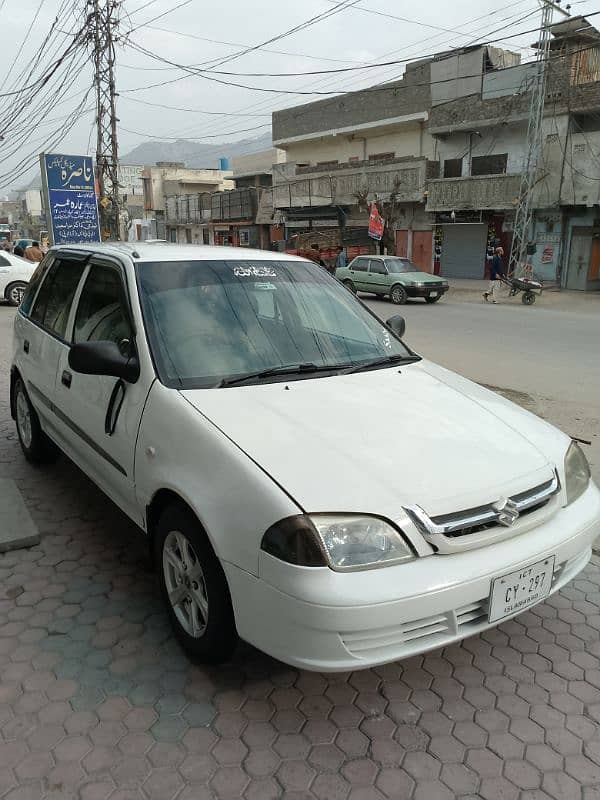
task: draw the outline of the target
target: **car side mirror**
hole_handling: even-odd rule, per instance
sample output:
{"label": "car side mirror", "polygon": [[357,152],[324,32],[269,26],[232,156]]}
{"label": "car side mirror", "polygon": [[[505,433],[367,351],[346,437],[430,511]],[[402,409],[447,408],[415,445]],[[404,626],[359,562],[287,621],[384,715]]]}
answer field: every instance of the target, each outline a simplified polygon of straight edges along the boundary
{"label": "car side mirror", "polygon": [[69,353],[69,365],[74,372],[91,375],[105,375],[120,378],[129,383],[134,383],[138,380],[140,373],[140,367],[136,356],[124,352],[116,343],[108,341],[93,341],[75,344],[71,347]]}
{"label": "car side mirror", "polygon": [[404,318],[400,315],[394,315],[386,321],[386,324],[391,330],[398,338],[402,338],[404,335],[406,327],[406,323]]}

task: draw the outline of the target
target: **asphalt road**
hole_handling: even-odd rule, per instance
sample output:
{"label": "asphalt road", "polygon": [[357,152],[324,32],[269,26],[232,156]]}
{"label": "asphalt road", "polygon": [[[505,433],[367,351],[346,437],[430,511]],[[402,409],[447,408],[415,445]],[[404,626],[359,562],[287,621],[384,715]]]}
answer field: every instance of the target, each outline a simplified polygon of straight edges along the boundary
{"label": "asphalt road", "polygon": [[410,302],[403,306],[393,306],[387,301],[372,300],[366,294],[362,299],[384,320],[395,314],[404,315],[407,325],[405,341],[420,354],[476,381],[500,389],[505,395],[555,424],[569,434],[592,442],[592,446],[584,449],[591,463],[596,481],[600,482],[600,314],[564,311],[557,308],[527,307],[511,299],[497,306],[444,300],[432,306],[420,301]]}

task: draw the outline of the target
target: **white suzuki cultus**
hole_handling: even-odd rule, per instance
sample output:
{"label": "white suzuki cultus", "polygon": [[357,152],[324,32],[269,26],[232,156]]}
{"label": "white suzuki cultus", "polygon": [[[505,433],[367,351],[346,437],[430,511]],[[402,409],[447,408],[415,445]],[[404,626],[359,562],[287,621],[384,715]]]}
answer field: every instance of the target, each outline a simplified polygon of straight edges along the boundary
{"label": "white suzuki cultus", "polygon": [[396,660],[457,641],[515,615],[560,589],[589,562],[593,540],[600,534],[600,497],[581,449],[563,433],[493,393],[416,355],[403,343],[404,321],[395,316],[385,325],[320,266],[282,254],[218,248],[142,244],[54,247],[37,270],[16,316],[10,403],[24,454],[32,462],[48,461],[61,449],[149,535],[166,606],[179,641],[194,658],[216,662],[231,657],[238,636],[286,663],[313,670],[350,670]]}

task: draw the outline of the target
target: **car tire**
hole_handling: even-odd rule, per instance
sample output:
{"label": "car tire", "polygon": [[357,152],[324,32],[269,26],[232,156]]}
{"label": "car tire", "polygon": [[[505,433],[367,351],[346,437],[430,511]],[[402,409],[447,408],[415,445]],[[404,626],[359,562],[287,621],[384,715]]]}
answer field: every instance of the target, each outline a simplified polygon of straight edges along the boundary
{"label": "car tire", "polygon": [[430,295],[426,296],[425,297],[425,302],[431,304],[437,302],[441,299],[442,296],[443,295],[439,294],[435,296]]}
{"label": "car tire", "polygon": [[193,513],[183,505],[174,504],[164,509],[157,523],[154,539],[154,552],[161,594],[176,637],[184,650],[195,661],[216,664],[229,660],[234,652],[238,639],[230,594],[224,571],[201,525]]}
{"label": "car tire", "polygon": [[11,306],[18,307],[21,303],[25,292],[27,288],[27,283],[21,281],[17,281],[8,285],[5,290],[5,298]]}
{"label": "car tire", "polygon": [[390,291],[390,301],[394,304],[398,305],[405,304],[407,299],[407,293],[404,287],[400,284],[395,284]]}
{"label": "car tire", "polygon": [[357,292],[356,288],[352,281],[347,279],[347,280],[342,281],[343,285],[351,292],[354,294],[358,293]]}
{"label": "car tire", "polygon": [[532,305],[535,301],[536,297],[535,293],[534,293],[530,291],[526,291],[522,296],[522,303],[525,305]]}
{"label": "car tire", "polygon": [[27,461],[36,465],[51,463],[58,457],[59,452],[57,447],[42,430],[38,416],[30,401],[22,378],[18,376],[13,387],[13,398],[18,438],[23,453]]}

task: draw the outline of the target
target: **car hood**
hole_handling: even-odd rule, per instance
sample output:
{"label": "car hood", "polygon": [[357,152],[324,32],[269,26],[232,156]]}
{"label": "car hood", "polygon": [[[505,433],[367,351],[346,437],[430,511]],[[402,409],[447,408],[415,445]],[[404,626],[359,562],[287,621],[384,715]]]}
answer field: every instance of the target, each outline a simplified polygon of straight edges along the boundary
{"label": "car hood", "polygon": [[[400,277],[402,281],[408,283],[412,282],[427,283],[439,283],[444,282],[442,278],[438,276],[423,272],[411,272],[409,273],[400,273],[399,277]],[[391,272],[390,277],[395,277]]]}
{"label": "car hood", "polygon": [[517,416],[518,428],[495,413],[493,395],[477,386],[473,387],[492,399],[488,409],[477,395],[468,395],[469,382],[463,380],[463,391],[449,385],[447,371],[437,377],[430,368],[440,369],[423,361],[412,365],[355,374],[210,390],[184,390],[181,394],[264,470],[307,512],[342,511],[380,514],[394,519],[402,513],[402,506],[417,503],[433,515],[469,508],[530,488],[552,476],[549,460],[527,436],[528,427],[535,426],[538,419],[530,415]]}

